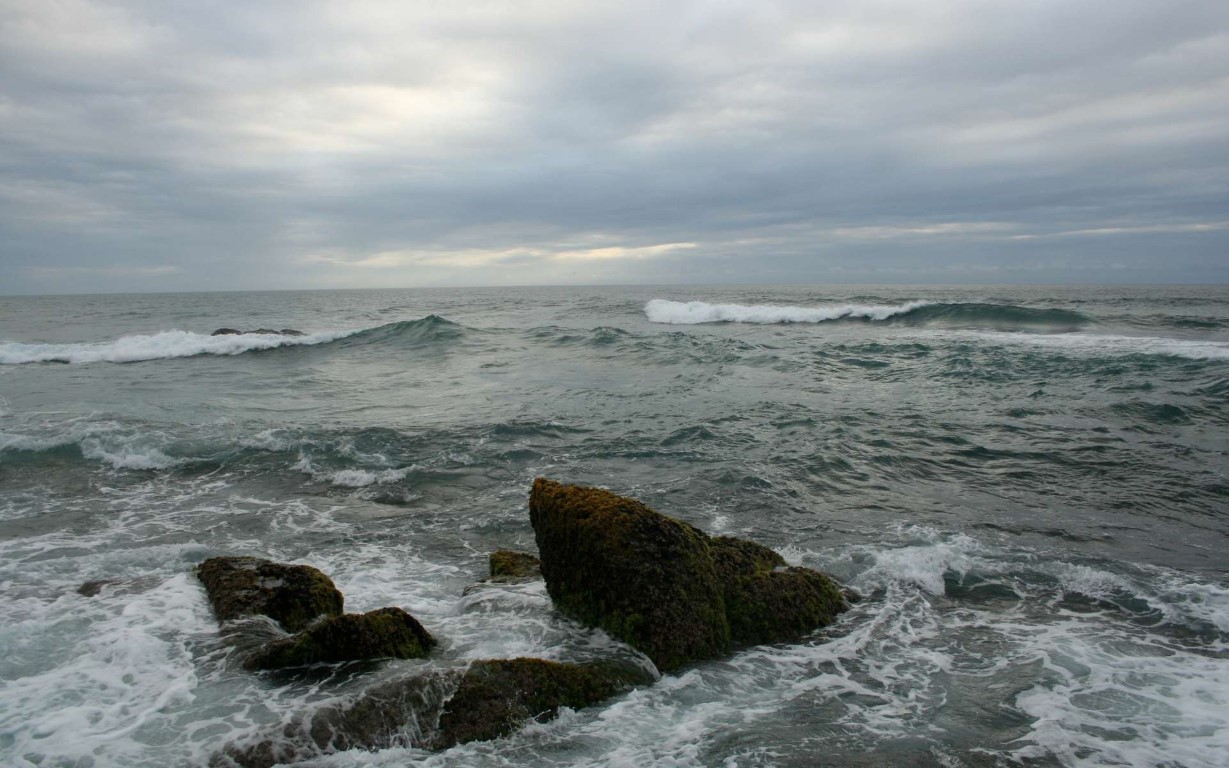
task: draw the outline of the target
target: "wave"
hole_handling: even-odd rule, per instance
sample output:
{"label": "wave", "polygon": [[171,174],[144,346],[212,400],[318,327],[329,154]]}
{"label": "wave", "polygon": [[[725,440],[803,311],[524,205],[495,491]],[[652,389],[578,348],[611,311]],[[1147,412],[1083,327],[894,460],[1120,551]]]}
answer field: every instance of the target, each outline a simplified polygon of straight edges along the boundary
{"label": "wave", "polygon": [[438,316],[430,315],[418,320],[391,323],[371,328],[319,332],[302,336],[286,336],[278,334],[247,334],[214,336],[179,330],[164,331],[152,334],[125,336],[111,341],[75,343],[28,343],[8,341],[0,342],[0,365],[15,365],[33,363],[57,363],[82,364],[103,362],[126,363],[207,355],[232,356],[250,352],[292,347],[310,347],[338,342],[355,343],[380,343],[395,339],[411,342],[446,340],[460,335],[462,327]]}
{"label": "wave", "polygon": [[1060,352],[1085,355],[1111,355],[1115,356],[1146,355],[1177,357],[1199,360],[1229,360],[1229,341],[1196,340],[1160,337],[1142,337],[1100,334],[1074,334],[1058,336],[1044,336],[1008,333],[976,333],[969,336],[999,343],[1032,345]]}
{"label": "wave", "polygon": [[760,324],[815,323],[838,321],[891,322],[913,325],[945,325],[1001,328],[1042,327],[1052,330],[1074,330],[1090,323],[1089,318],[1077,312],[1063,309],[1040,309],[1003,304],[981,303],[950,303],[915,301],[897,305],[853,304],[806,307],[766,305],[713,304],[699,301],[681,302],[657,299],[649,301],[644,310],[649,322],[669,324],[693,324],[723,322]]}

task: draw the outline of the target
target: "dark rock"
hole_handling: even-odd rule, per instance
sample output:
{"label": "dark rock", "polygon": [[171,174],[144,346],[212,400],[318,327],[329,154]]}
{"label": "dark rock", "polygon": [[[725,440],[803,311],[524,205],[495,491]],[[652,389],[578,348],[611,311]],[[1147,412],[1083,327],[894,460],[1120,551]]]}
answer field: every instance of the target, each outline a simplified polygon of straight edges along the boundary
{"label": "dark rock", "polygon": [[227,335],[235,335],[258,334],[268,335],[299,336],[307,335],[300,331],[293,329],[284,329],[278,330],[265,328],[261,328],[253,330],[240,330],[224,327],[216,330],[211,334],[212,336]]}
{"label": "dark rock", "polygon": [[273,669],[319,663],[334,663],[351,660],[385,658],[424,658],[437,642],[415,618],[400,608],[389,607],[362,614],[348,614],[324,619],[299,634],[269,643],[245,660],[247,669]]}
{"label": "dark rock", "polygon": [[219,557],[206,560],[196,572],[203,583],[216,616],[220,622],[260,615],[275,619],[287,632],[298,632],[318,618],[342,615],[344,598],[327,575],[310,566],[283,564],[252,557]]}
{"label": "dark rock", "polygon": [[578,709],[603,701],[636,685],[654,683],[652,675],[641,669],[596,663],[574,664],[530,658],[478,661],[471,665],[454,694],[448,699],[440,716],[438,730],[426,745],[432,749],[444,749],[460,743],[487,740],[508,735],[531,720],[547,721],[557,716],[560,706]]}
{"label": "dark rock", "polygon": [[730,634],[715,568],[705,534],[684,522],[656,513],[639,502],[599,489],[564,485],[538,477],[533,486],[529,507],[548,591],[558,610],[588,626],[598,626],[646,654],[661,671],[671,670],[691,661],[720,657],[730,649]]}
{"label": "dark rock", "polygon": [[489,555],[489,567],[490,571],[489,580],[494,581],[517,581],[541,578],[541,562],[538,557],[530,554],[508,550],[497,550]]}
{"label": "dark rock", "polygon": [[709,540],[722,592],[733,645],[749,645],[795,640],[815,629],[831,623],[847,606],[839,587],[825,575],[811,569],[789,566],[777,552],[754,542],[723,536]]}
{"label": "dark rock", "polygon": [[505,736],[531,720],[546,721],[556,716],[560,707],[585,708],[638,685],[653,682],[652,676],[640,669],[600,664],[577,664],[521,658],[473,662],[467,670],[444,670],[408,678],[373,687],[347,704],[323,707],[306,716],[297,717],[271,737],[249,745],[231,745],[211,760],[211,765],[265,768],[349,749],[384,749],[394,747],[415,747],[436,750],[471,741],[487,740]]}
{"label": "dark rock", "polygon": [[94,597],[101,593],[102,589],[107,586],[121,583],[116,580],[98,580],[83,583],[77,590],[77,593],[87,597]]}
{"label": "dark rock", "polygon": [[561,612],[587,625],[599,627],[646,654],[664,672],[690,662],[718,657],[741,645],[791,641],[832,622],[848,605],[837,584],[825,575],[807,568],[790,568],[778,554],[761,545],[729,537],[712,538],[683,522],[655,512],[642,504],[600,489],[563,485],[540,478],[534,483],[529,506],[549,595]]}

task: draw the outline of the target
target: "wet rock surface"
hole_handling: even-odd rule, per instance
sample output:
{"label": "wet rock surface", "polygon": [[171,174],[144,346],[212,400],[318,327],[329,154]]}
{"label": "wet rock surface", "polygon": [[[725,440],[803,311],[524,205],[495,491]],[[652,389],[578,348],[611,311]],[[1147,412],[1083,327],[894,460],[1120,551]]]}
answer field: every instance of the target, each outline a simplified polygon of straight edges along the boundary
{"label": "wet rock surface", "polygon": [[776,552],[752,542],[726,537],[713,538],[682,521],[658,513],[639,502],[601,489],[561,484],[538,477],[532,488],[529,507],[548,591],[558,610],[588,626],[598,626],[646,654],[664,672],[690,662],[720,657],[738,646],[792,640],[828,624],[848,606],[837,584],[816,570],[788,566]]}
{"label": "wet rock surface", "polygon": [[537,556],[527,553],[501,549],[491,553],[489,557],[489,581],[506,582],[526,581],[541,578],[541,561]]}
{"label": "wet rock surface", "polygon": [[561,707],[580,708],[596,704],[640,684],[653,683],[653,676],[641,669],[603,664],[576,664],[528,658],[475,661],[467,669],[437,671],[376,686],[347,703],[322,707],[285,725],[273,735],[247,745],[231,745],[213,758],[210,765],[266,768],[348,749],[383,749],[393,747],[413,747],[439,751],[460,743],[504,737],[531,720],[546,721],[556,717]]}
{"label": "wet rock surface", "polygon": [[321,620],[298,634],[268,643],[248,657],[243,665],[250,670],[272,669],[320,663],[335,663],[352,660],[384,658],[423,658],[436,644],[434,637],[411,615],[400,608],[388,607],[362,614],[346,614]]}
{"label": "wet rock surface", "polygon": [[253,557],[219,557],[206,560],[198,568],[197,574],[204,586],[217,619],[222,622],[255,616],[266,616],[277,622],[288,632],[299,632],[318,618],[342,615],[344,598],[328,576],[312,566],[284,564]]}

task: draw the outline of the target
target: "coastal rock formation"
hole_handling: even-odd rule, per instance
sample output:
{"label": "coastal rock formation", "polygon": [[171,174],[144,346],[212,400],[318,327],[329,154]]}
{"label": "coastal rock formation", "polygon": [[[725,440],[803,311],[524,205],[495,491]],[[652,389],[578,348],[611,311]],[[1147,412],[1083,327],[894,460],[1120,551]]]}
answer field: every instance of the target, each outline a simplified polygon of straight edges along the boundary
{"label": "coastal rock formation", "polygon": [[269,643],[248,657],[244,664],[247,669],[273,669],[319,663],[334,663],[351,660],[385,658],[423,658],[436,644],[435,638],[411,615],[398,607],[388,607],[362,614],[346,614],[321,620],[298,634]]}
{"label": "coastal rock formation", "polygon": [[832,622],[848,605],[834,581],[812,569],[790,568],[778,554],[761,545],[728,537],[712,538],[687,523],[658,513],[639,502],[600,489],[561,484],[538,477],[531,492],[529,507],[549,594],[559,611],[589,626],[598,626],[646,654],[664,672],[690,662],[718,657],[741,645],[792,640]]}
{"label": "coastal rock formation", "polygon": [[295,336],[303,336],[307,334],[294,329],[284,329],[278,330],[263,328],[252,330],[241,330],[225,327],[214,331],[210,336],[255,334],[272,335]]}
{"label": "coastal rock formation", "polygon": [[349,749],[381,749],[399,746],[440,750],[462,743],[496,738],[507,735],[531,720],[546,721],[554,718],[561,707],[581,708],[597,703],[640,684],[652,683],[652,676],[643,670],[602,664],[575,664],[528,658],[475,661],[465,670],[444,670],[375,686],[348,703],[323,707],[280,728],[276,734],[251,745],[232,745],[214,757],[210,765],[264,768]]}
{"label": "coastal rock formation", "polygon": [[203,562],[196,573],[204,585],[215,614],[220,622],[261,615],[274,619],[288,632],[299,632],[319,617],[340,616],[343,611],[344,598],[328,576],[314,567],[278,563],[253,557],[215,557]]}

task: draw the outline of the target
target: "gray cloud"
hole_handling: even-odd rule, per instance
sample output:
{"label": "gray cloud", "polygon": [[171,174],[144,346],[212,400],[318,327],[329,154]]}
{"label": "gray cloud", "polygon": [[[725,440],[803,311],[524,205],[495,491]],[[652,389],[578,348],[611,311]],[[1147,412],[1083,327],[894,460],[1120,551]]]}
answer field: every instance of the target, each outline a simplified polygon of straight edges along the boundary
{"label": "gray cloud", "polygon": [[1229,281],[1229,6],[1219,2],[820,2],[647,4],[491,3],[456,6],[378,2],[221,4],[0,0],[0,292],[31,292],[580,282],[888,282]]}

